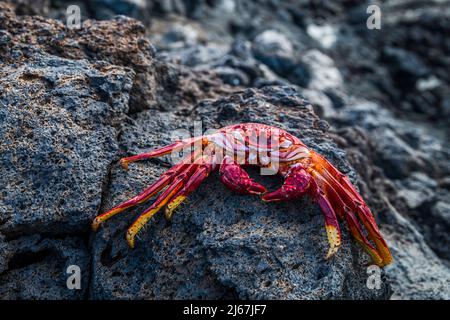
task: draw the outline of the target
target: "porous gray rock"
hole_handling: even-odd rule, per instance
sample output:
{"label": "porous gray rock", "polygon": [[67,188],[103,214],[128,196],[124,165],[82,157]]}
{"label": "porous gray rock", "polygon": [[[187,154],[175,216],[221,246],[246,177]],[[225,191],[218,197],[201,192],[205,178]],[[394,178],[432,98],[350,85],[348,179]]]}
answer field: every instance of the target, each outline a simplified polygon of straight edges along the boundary
{"label": "porous gray rock", "polygon": [[[156,104],[155,94],[158,88],[154,70],[154,49],[148,40],[144,38],[145,29],[142,23],[124,16],[117,16],[111,20],[107,21],[85,20],[81,27],[70,29],[59,20],[44,19],[43,17],[17,16],[13,7],[0,1],[0,29],[7,30],[14,38],[14,42],[26,46],[32,46],[40,49],[49,54],[72,60],[78,60],[85,59],[93,63],[105,62],[112,65],[125,67],[134,70],[132,93],[130,99],[129,107],[132,112],[150,107],[150,104]],[[4,59],[13,64],[17,56],[4,54]]]}
{"label": "porous gray rock", "polygon": [[[0,48],[0,151],[1,190],[0,205],[0,299],[86,299],[90,274],[87,235],[92,218],[97,214],[101,203],[103,186],[108,178],[108,166],[120,151],[117,141],[118,125],[128,110],[135,74],[132,69],[110,63],[90,55],[90,61],[81,55],[86,47],[82,46],[70,51],[75,56],[67,56],[51,47],[57,33],[61,34],[59,41],[73,37],[80,41],[80,36],[64,34],[67,30],[57,21],[40,18],[17,18],[10,7],[0,2],[0,28],[4,28],[2,39],[7,39]],[[81,271],[81,290],[71,290],[66,286],[67,268],[70,264],[78,266]]]}
{"label": "porous gray rock", "polygon": [[132,87],[133,73],[120,67],[93,65],[83,60],[74,61],[49,55],[39,51],[30,53],[18,47],[13,47],[10,54],[22,54],[22,59],[13,64],[1,63],[0,80],[1,95],[0,100],[0,135],[2,139],[0,146],[0,161],[2,176],[0,187],[2,191],[0,216],[1,224],[0,230],[6,234],[28,234],[36,232],[63,233],[72,233],[86,229],[89,220],[94,216],[100,206],[102,187],[106,177],[109,163],[118,151],[118,146],[115,140],[116,132],[112,124],[128,110],[129,93]]}
{"label": "porous gray rock", "polygon": [[[2,254],[0,258],[0,299],[17,300],[30,300],[85,299],[89,281],[89,255],[87,246],[79,237],[47,238],[36,233],[35,235],[5,241],[0,237],[0,246]],[[70,281],[69,276],[77,276],[79,280]]]}
{"label": "porous gray rock", "polygon": [[291,42],[284,34],[274,30],[267,30],[257,35],[253,42],[253,50],[256,58],[267,65],[272,69],[279,74],[284,74],[295,65],[294,52],[294,48]]}
{"label": "porous gray rock", "polygon": [[[3,195],[0,201],[0,228],[6,235],[31,234],[38,231],[55,234],[85,232],[91,219],[98,211],[101,200],[102,189],[107,177],[109,164],[118,156],[119,148],[116,138],[125,115],[136,111],[160,104],[155,97],[156,93],[166,91],[165,107],[172,108],[183,100],[184,104],[195,102],[195,96],[208,96],[208,89],[214,90],[214,84],[220,83],[199,74],[195,77],[188,71],[153,64],[153,55],[150,43],[142,37],[142,25],[134,20],[122,17],[106,22],[86,21],[80,30],[70,30],[57,21],[43,18],[17,17],[10,6],[0,2],[0,28],[5,28],[4,37],[10,39],[0,50],[2,55],[0,75],[0,117],[2,142],[0,146],[0,159],[3,178],[0,183]],[[159,86],[154,85],[157,76]]]}

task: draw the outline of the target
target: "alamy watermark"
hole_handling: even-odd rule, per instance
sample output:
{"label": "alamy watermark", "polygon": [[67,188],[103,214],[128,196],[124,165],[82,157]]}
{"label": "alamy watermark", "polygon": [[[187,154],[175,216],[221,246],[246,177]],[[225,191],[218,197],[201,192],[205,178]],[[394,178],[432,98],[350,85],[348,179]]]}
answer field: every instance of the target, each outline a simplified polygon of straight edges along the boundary
{"label": "alamy watermark", "polygon": [[66,24],[69,29],[80,29],[81,27],[81,10],[79,6],[77,5],[71,5],[67,7],[66,12]]}
{"label": "alamy watermark", "polygon": [[66,272],[69,275],[66,281],[66,285],[69,290],[80,290],[81,288],[81,268],[77,265],[71,265],[67,267]]}
{"label": "alamy watermark", "polygon": [[375,265],[370,265],[367,269],[366,271],[368,276],[367,279],[366,284],[367,288],[372,290],[376,289],[377,290],[381,289],[381,282],[382,284],[381,275],[381,268]]}
{"label": "alamy watermark", "polygon": [[373,30],[375,29],[380,30],[381,28],[381,10],[379,6],[377,5],[369,5],[367,8],[366,13],[371,15],[367,18],[366,25],[369,30]]}

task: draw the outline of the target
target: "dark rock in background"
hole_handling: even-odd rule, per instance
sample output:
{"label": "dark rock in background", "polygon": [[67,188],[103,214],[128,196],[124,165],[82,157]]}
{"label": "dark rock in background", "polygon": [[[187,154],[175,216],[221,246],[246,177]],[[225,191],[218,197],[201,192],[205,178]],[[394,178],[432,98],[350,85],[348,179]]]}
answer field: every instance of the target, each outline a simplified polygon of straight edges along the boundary
{"label": "dark rock in background", "polygon": [[[338,298],[449,299],[450,274],[449,265],[450,147],[448,143],[450,106],[449,49],[450,8],[445,1],[378,1],[382,11],[382,30],[366,29],[368,1],[215,1],[51,0],[41,1],[7,0],[15,5],[9,9],[0,3],[0,123],[2,174],[0,205],[0,246],[6,253],[0,257],[0,298],[74,298]],[[173,129],[191,129],[195,120],[203,122],[204,130],[242,121],[259,121],[284,127],[324,154],[355,181],[375,214],[396,261],[385,269],[382,291],[366,289],[365,255],[349,239],[333,261],[323,261],[326,244],[319,210],[307,200],[267,208],[254,198],[232,195],[212,175],[176,214],[171,225],[158,215],[150,224],[133,252],[128,249],[123,238],[126,228],[143,206],[113,219],[89,241],[88,224],[94,215],[136,194],[166,168],[169,158],[133,164],[126,173],[117,164],[118,158],[168,143]],[[65,290],[64,273],[68,263],[80,264],[90,272],[81,292]],[[83,18],[110,19],[106,21],[85,21],[79,30],[68,30],[63,23],[33,15],[64,19],[66,8],[73,3],[80,6]],[[16,274],[22,270],[27,274],[48,273],[35,281],[46,285],[36,286]],[[315,113],[328,122],[318,119],[300,96],[309,100]],[[60,253],[64,250],[74,252],[75,262]],[[280,180],[264,179],[265,183],[272,186]],[[78,184],[86,191],[80,194],[73,187]],[[128,18],[117,14],[138,18],[142,23]]]}

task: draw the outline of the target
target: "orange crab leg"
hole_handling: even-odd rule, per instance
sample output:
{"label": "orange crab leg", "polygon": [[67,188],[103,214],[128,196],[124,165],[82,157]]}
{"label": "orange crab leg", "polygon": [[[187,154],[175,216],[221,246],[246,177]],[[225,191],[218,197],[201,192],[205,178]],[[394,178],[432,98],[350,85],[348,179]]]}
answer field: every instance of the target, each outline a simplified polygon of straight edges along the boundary
{"label": "orange crab leg", "polygon": [[390,253],[389,249],[385,241],[382,237],[375,223],[373,216],[368,208],[366,204],[361,204],[358,200],[352,199],[350,195],[340,188],[338,183],[335,188],[342,199],[352,211],[356,212],[359,219],[365,227],[368,233],[369,238],[374,242],[377,248],[377,252],[381,257],[382,261],[381,263],[375,262],[382,266],[388,264],[392,262],[392,257]]}
{"label": "orange crab leg", "polygon": [[183,140],[177,141],[171,144],[148,152],[133,156],[129,157],[121,158],[120,162],[123,168],[127,169],[129,163],[146,159],[158,157],[166,155],[183,149],[188,147],[192,147],[196,142],[202,141],[202,145],[207,144],[208,140],[206,136],[198,136],[200,137],[195,137]]}
{"label": "orange crab leg", "polygon": [[[392,257],[385,241],[382,237],[379,231],[373,216],[369,209],[362,199],[360,195],[357,197],[348,189],[336,180],[333,175],[328,172],[322,163],[317,163],[316,166],[319,173],[323,176],[325,180],[329,182],[342,200],[351,210],[356,212],[360,220],[367,230],[369,237],[376,245],[378,255],[381,256],[382,262],[373,261],[376,263],[383,266],[392,262]],[[369,253],[374,257],[373,251]]]}
{"label": "orange crab leg", "polygon": [[366,220],[368,208],[364,203],[364,206],[358,204],[358,209],[356,210],[358,217],[362,222],[367,230],[371,240],[373,240],[383,261],[379,266],[384,266],[390,264],[393,260],[391,253],[386,242],[381,235],[378,228],[373,224]]}
{"label": "orange crab leg", "polygon": [[352,211],[348,207],[344,207],[346,211],[345,217],[350,231],[354,237],[360,244],[367,253],[371,256],[373,263],[381,267],[390,263],[385,261],[380,255],[375,247],[368,241],[363,232],[356,217]]}
{"label": "orange crab leg", "polygon": [[315,200],[319,204],[322,213],[324,217],[327,236],[330,247],[326,256],[326,260],[327,259],[334,255],[338,250],[341,244],[341,238],[340,227],[337,218],[336,214],[331,204],[324,193],[313,179],[311,179],[311,184],[310,192]]}
{"label": "orange crab leg", "polygon": [[341,218],[346,220],[349,229],[354,237],[360,244],[364,249],[372,258],[374,262],[378,265],[382,265],[382,259],[378,253],[375,247],[372,246],[365,236],[355,216],[351,210],[345,205],[340,197],[334,189],[318,172],[314,170],[310,170],[311,175],[312,175],[320,186],[322,190],[326,193],[327,198],[331,200],[330,202],[333,206]]}
{"label": "orange crab leg", "polygon": [[164,213],[167,220],[171,220],[173,214],[175,210],[200,184],[204,180],[209,176],[210,169],[206,167],[198,167],[198,168],[186,185],[175,193],[168,202]]}
{"label": "orange crab leg", "polygon": [[179,165],[172,168],[165,173],[154,183],[146,189],[141,193],[133,198],[126,201],[114,207],[110,210],[96,217],[92,224],[92,228],[94,232],[99,229],[100,224],[115,215],[121,212],[138,204],[144,203],[150,198],[160,191],[170,183],[175,175],[180,171],[184,169],[188,165],[184,164],[183,165]]}
{"label": "orange crab leg", "polygon": [[121,212],[138,204],[140,204],[146,201],[151,197],[163,189],[171,180],[173,176],[170,174],[166,173],[152,185],[146,189],[140,194],[116,206],[110,210],[102,214],[97,216],[94,220],[92,224],[92,230],[97,231],[101,223],[102,223],[117,214]]}
{"label": "orange crab leg", "polygon": [[320,163],[323,167],[326,170],[339,182],[341,186],[342,186],[355,197],[360,201],[364,201],[361,196],[350,181],[348,177],[342,173],[332,165],[329,161],[319,154],[311,150],[310,151],[310,155],[314,163]]}

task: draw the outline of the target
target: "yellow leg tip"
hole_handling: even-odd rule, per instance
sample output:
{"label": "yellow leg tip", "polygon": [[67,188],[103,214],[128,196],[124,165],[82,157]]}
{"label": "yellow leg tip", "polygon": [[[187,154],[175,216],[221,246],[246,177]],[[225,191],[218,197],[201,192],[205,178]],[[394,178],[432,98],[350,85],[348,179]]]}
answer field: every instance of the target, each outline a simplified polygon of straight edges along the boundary
{"label": "yellow leg tip", "polygon": [[330,247],[326,255],[325,259],[327,260],[334,256],[338,251],[338,247]]}
{"label": "yellow leg tip", "polygon": [[362,245],[363,249],[371,256],[372,260],[372,262],[371,263],[376,265],[380,267],[382,267],[386,265],[383,260],[381,256],[373,249],[363,244]]}
{"label": "yellow leg tip", "polygon": [[128,170],[128,164],[129,164],[127,160],[123,159],[121,159],[120,162],[121,165],[124,170]]}
{"label": "yellow leg tip", "polygon": [[326,230],[327,236],[329,243],[330,246],[328,252],[326,256],[326,260],[330,258],[336,254],[341,244],[341,242],[339,232],[336,227],[335,227],[331,225],[326,225]]}
{"label": "yellow leg tip", "polygon": [[91,228],[93,232],[97,232],[100,226],[101,222],[99,219],[95,218],[92,224],[91,223]]}
{"label": "yellow leg tip", "polygon": [[171,210],[168,208],[166,208],[164,214],[164,215],[166,219],[166,220],[170,222],[172,219],[173,214],[173,210]]}
{"label": "yellow leg tip", "polygon": [[372,264],[374,264],[378,266],[379,267],[383,267],[391,263],[391,261],[385,261],[378,255],[373,254],[372,257]]}
{"label": "yellow leg tip", "polygon": [[167,205],[164,213],[166,220],[171,221],[173,214],[175,210],[186,198],[185,196],[178,196],[178,197],[170,201]]}
{"label": "yellow leg tip", "polygon": [[133,249],[135,247],[135,243],[134,234],[129,231],[128,230],[126,237],[127,242],[129,246],[129,247]]}
{"label": "yellow leg tip", "polygon": [[92,231],[97,232],[100,227],[100,226],[105,219],[99,218],[101,217],[96,217],[92,223],[91,225]]}

